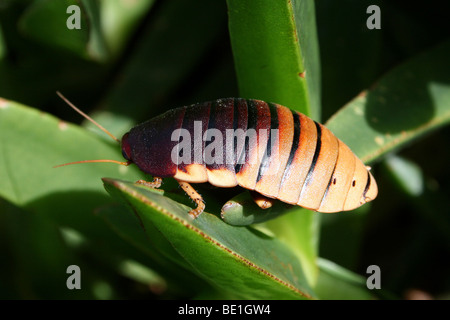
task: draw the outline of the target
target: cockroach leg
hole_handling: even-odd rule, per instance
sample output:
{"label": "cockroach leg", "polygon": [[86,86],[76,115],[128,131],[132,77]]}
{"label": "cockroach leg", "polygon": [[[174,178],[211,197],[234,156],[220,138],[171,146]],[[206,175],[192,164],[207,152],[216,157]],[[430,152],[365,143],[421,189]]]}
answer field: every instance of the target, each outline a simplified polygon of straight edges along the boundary
{"label": "cockroach leg", "polygon": [[189,213],[193,218],[197,218],[204,210],[205,208],[205,204],[202,197],[189,183],[181,181],[178,181],[181,187],[190,198],[197,204],[196,208],[191,210]]}
{"label": "cockroach leg", "polygon": [[156,189],[160,187],[162,183],[162,178],[158,177],[154,177],[152,182],[144,181],[146,180],[140,180],[136,181],[136,184],[140,184],[148,187]]}
{"label": "cockroach leg", "polygon": [[264,196],[257,192],[251,191],[250,193],[255,203],[262,209],[267,209],[271,207],[272,207],[273,203],[274,203],[275,199],[268,198]]}

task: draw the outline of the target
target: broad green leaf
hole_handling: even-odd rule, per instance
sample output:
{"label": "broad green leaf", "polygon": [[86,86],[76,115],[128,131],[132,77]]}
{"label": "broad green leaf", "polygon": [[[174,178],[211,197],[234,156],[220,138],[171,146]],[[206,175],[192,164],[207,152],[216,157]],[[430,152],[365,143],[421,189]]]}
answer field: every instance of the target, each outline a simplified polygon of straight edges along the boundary
{"label": "broad green leaf", "polygon": [[278,103],[299,111],[316,119],[320,118],[320,76],[318,47],[315,23],[314,2],[307,0],[281,1],[261,0],[246,1],[228,0],[229,16],[229,28],[240,93],[242,97],[259,99]]}
{"label": "broad green leaf", "polygon": [[322,112],[321,99],[321,79],[320,56],[316,23],[315,1],[311,0],[294,0],[286,2],[292,5],[292,12],[295,20],[296,34],[299,42],[301,59],[303,60],[303,72],[306,82],[306,88],[308,100],[306,102],[309,106],[309,113],[306,114],[315,120],[320,120]]}
{"label": "broad green leaf", "polygon": [[371,162],[379,159],[387,153],[399,148],[417,138],[450,122],[450,64],[444,63],[450,54],[450,41],[447,41],[428,51],[421,54],[400,66],[394,69],[379,80],[374,87],[362,93],[332,117],[326,125],[338,137],[342,140],[365,162]]}
{"label": "broad green leaf", "polygon": [[52,166],[75,161],[93,159],[115,159],[121,161],[120,147],[104,142],[95,135],[76,126],[57,119],[50,115],[8,100],[0,99],[0,195],[9,201],[19,206],[26,206],[46,196],[59,194],[63,198],[67,198],[66,193],[71,193],[73,198],[77,198],[76,193],[104,193],[98,182],[101,177],[110,176],[125,178],[132,180],[142,176],[136,168],[107,163],[76,165],[58,168]]}
{"label": "broad green leaf", "polygon": [[110,179],[103,179],[105,187],[110,194],[130,206],[139,217],[145,228],[157,228],[198,274],[222,289],[237,294],[243,298],[282,299],[298,299],[311,298],[312,294],[297,258],[288,247],[279,241],[255,230],[243,227],[232,227],[214,215],[204,212],[194,221],[188,214],[189,208],[163,196],[158,192],[126,182]]}

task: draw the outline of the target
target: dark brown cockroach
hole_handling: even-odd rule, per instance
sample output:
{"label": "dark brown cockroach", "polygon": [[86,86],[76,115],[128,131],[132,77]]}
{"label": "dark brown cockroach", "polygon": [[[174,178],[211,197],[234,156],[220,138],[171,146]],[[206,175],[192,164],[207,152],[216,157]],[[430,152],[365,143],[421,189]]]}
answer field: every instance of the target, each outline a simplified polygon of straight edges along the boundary
{"label": "dark brown cockroach", "polygon": [[[377,185],[371,173],[346,145],[332,134],[327,128],[304,115],[280,105],[256,100],[236,98],[227,98],[174,109],[134,127],[124,135],[121,141],[122,153],[127,162],[116,162],[127,165],[134,163],[142,171],[155,177],[152,182],[138,181],[137,183],[157,188],[161,185],[162,178],[171,177],[175,178],[183,189],[198,206],[189,212],[195,218],[203,212],[205,205],[202,198],[189,183],[208,183],[220,187],[232,187],[239,186],[253,191],[258,195],[257,204],[264,208],[269,207],[274,199],[320,212],[340,212],[354,209],[374,199],[377,195]],[[96,160],[101,162],[111,160]]]}

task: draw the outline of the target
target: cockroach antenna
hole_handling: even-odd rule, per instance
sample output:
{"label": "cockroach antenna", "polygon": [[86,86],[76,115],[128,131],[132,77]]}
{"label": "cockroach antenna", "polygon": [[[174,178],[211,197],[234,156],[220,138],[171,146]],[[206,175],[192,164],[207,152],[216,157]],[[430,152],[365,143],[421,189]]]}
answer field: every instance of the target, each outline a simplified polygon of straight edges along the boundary
{"label": "cockroach antenna", "polygon": [[110,132],[94,120],[74,105],[58,91],[57,90],[56,94],[72,108],[78,113],[91,122],[104,132],[110,136],[113,139],[120,143],[120,140],[117,138]]}
{"label": "cockroach antenna", "polygon": [[97,160],[85,160],[67,163],[59,165],[54,166],[53,168],[56,168],[69,165],[84,163],[97,163],[101,162],[106,163],[115,163],[121,165],[128,166],[132,163],[130,162],[121,162],[116,160],[104,159],[101,159]]}
{"label": "cockroach antenna", "polygon": [[[104,132],[109,135],[109,136],[120,144],[121,143],[119,139],[118,139],[110,132],[94,120],[82,111],[79,109],[58,91],[57,90],[57,95],[64,101],[73,109],[78,113],[91,122]],[[52,167],[55,168],[69,165],[83,163],[94,163],[103,162],[114,163],[127,166],[131,164],[131,161],[125,162],[107,159],[101,159],[97,160],[85,160],[68,163],[63,164]]]}

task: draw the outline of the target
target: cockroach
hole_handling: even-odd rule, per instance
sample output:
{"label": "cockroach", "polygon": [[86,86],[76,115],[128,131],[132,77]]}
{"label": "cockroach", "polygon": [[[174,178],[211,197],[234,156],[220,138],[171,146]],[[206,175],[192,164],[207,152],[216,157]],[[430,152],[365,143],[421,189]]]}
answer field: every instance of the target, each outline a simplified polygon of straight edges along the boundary
{"label": "cockroach", "polygon": [[201,196],[189,183],[206,183],[225,188],[239,186],[251,190],[256,203],[263,208],[269,208],[275,199],[319,212],[336,212],[352,210],[376,198],[378,191],[376,182],[370,171],[352,151],[327,128],[306,116],[281,105],[252,99],[230,98],[216,100],[173,109],[134,127],[119,140],[73,105],[64,97],[58,93],[69,105],[121,144],[122,153],[127,162],[111,160],[89,160],[70,163],[95,162],[113,162],[124,165],[136,164],[142,172],[153,176],[153,182],[140,180],[136,183],[153,188],[160,188],[163,178],[173,177],[197,206],[188,213],[196,219],[204,210],[205,204]]}

